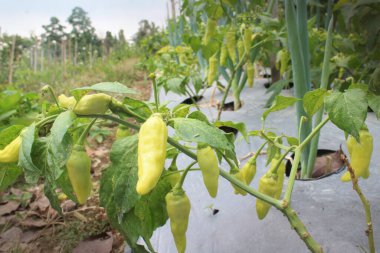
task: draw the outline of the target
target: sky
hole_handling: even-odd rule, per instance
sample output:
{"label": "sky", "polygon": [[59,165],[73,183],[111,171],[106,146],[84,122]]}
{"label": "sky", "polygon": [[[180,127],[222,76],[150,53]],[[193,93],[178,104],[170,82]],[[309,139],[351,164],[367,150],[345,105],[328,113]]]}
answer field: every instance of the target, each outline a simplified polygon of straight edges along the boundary
{"label": "sky", "polygon": [[115,36],[121,28],[124,30],[125,36],[129,39],[138,31],[138,22],[144,19],[152,21],[158,26],[162,27],[165,25],[165,21],[167,14],[167,0],[0,0],[0,25],[2,33],[13,34],[17,34],[22,36],[39,35],[44,31],[41,25],[49,25],[51,17],[56,16],[62,25],[66,26],[66,31],[70,32],[70,26],[66,21],[74,7],[80,7],[86,11],[92,22],[92,26],[96,29],[96,33],[101,37],[105,36],[106,31],[111,31]]}

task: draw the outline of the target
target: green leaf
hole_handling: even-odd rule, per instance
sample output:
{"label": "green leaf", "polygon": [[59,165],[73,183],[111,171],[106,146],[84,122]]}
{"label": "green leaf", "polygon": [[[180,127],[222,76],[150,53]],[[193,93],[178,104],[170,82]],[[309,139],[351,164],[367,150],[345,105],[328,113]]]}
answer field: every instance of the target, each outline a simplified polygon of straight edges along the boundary
{"label": "green leaf", "polygon": [[267,160],[266,165],[267,167],[278,152],[279,150],[279,148],[278,148],[274,145],[272,143],[268,143],[267,150]]}
{"label": "green leaf", "polygon": [[196,110],[189,114],[187,118],[194,119],[205,122],[205,123],[210,124],[208,119],[206,115],[200,111]]}
{"label": "green leaf", "polygon": [[53,182],[49,182],[49,179],[48,182],[45,182],[44,187],[44,191],[45,195],[49,200],[51,206],[61,215],[63,215],[62,210],[60,206],[60,201],[59,201],[57,193],[55,191],[56,186],[55,185]]}
{"label": "green leaf", "polygon": [[165,84],[166,89],[178,94],[183,95],[187,94],[186,93],[185,86],[185,82],[184,82],[186,78],[182,78],[176,77],[174,78],[172,78],[166,81],[166,86]]}
{"label": "green leaf", "polygon": [[145,225],[141,226],[142,230],[142,236],[147,238],[151,237],[154,230],[158,227],[163,226],[166,222],[168,218],[166,207],[165,197],[167,193],[171,190],[171,184],[166,180],[160,180],[159,182],[151,193],[142,197],[140,201],[135,205],[134,212],[139,219]]}
{"label": "green leaf", "polygon": [[183,104],[178,104],[178,105],[174,107],[172,113],[174,118],[181,118],[186,117],[186,116],[189,112],[191,105]]}
{"label": "green leaf", "polygon": [[28,127],[26,128],[22,135],[22,142],[20,147],[19,156],[19,166],[23,168],[25,174],[25,178],[26,182],[33,184],[37,183],[38,180],[41,175],[41,171],[40,170],[34,163],[32,159],[32,149],[35,139],[35,123],[33,123]]}
{"label": "green leaf", "polygon": [[100,82],[102,83],[98,83],[91,86],[87,86],[74,89],[73,91],[82,90],[89,90],[105,92],[119,93],[126,94],[138,94],[138,92],[134,90],[129,88],[126,86],[118,82]]}
{"label": "green leaf", "polygon": [[275,100],[271,107],[264,112],[262,116],[262,118],[265,122],[266,117],[272,112],[279,111],[284,109],[295,104],[298,100],[298,99],[294,97],[278,96],[275,99]]}
{"label": "green leaf", "polygon": [[65,145],[64,138],[67,137],[67,132],[73,123],[77,116],[71,111],[65,111],[58,116],[54,122],[51,131],[50,139],[48,143],[48,154],[47,158],[49,167],[50,167],[50,171],[54,173],[53,176],[54,180],[58,178],[62,172],[62,167],[64,167],[69,154],[67,153],[69,145]]}
{"label": "green leaf", "polygon": [[303,100],[303,104],[305,112],[310,116],[313,116],[322,106],[324,102],[324,99],[327,94],[327,90],[322,88],[320,88],[315,90],[307,92],[304,96]]}
{"label": "green leaf", "polygon": [[252,130],[254,131],[250,131],[248,134],[248,136],[256,136],[261,137],[261,130]]}
{"label": "green leaf", "polygon": [[136,113],[144,117],[148,118],[152,113],[152,112],[149,106],[146,102],[142,101],[127,97],[125,97],[123,101],[124,105],[125,104]]}
{"label": "green leaf", "polygon": [[218,148],[224,150],[229,150],[234,151],[234,146],[228,141],[226,137],[222,131],[201,121],[195,119],[183,118],[175,118],[171,120],[174,122],[174,127],[177,135],[180,139],[191,142],[201,143],[205,143],[215,148]]}
{"label": "green leaf", "polygon": [[10,111],[19,107],[19,103],[22,96],[20,92],[15,90],[5,90],[0,93],[0,102],[1,100],[0,107],[0,114]]}
{"label": "green leaf", "polygon": [[225,126],[230,127],[236,129],[243,135],[244,139],[248,142],[248,137],[245,124],[242,122],[235,122],[229,121],[221,122],[223,121],[218,121],[214,123],[214,126],[218,127]]}
{"label": "green leaf", "polygon": [[285,136],[289,145],[292,146],[298,146],[299,144],[299,140],[297,138],[289,136]]}
{"label": "green leaf", "polygon": [[380,95],[378,96],[372,93],[369,93],[367,99],[368,97],[368,102],[369,106],[375,113],[377,118],[379,119],[380,117]]}
{"label": "green leaf", "polygon": [[220,45],[218,41],[212,39],[207,45],[201,45],[201,49],[203,57],[206,59],[208,59],[213,55],[219,51]]}
{"label": "green leaf", "polygon": [[[120,213],[126,213],[131,210],[140,198],[135,189],[138,180],[137,173],[137,154],[138,134],[114,141],[110,155],[110,159],[112,164],[106,171],[101,181],[101,188],[105,186],[105,181],[111,181],[112,188],[107,191],[112,190],[112,193],[118,202],[116,210]],[[104,194],[112,194],[101,191],[101,199]],[[105,204],[104,201],[100,200]]]}
{"label": "green leaf", "polygon": [[339,128],[355,137],[358,141],[359,137],[359,132],[366,118],[367,114],[367,108],[368,106],[366,98],[366,93],[359,89],[349,89],[345,92],[335,92],[330,95],[325,97],[325,106],[331,121]]}
{"label": "green leaf", "polygon": [[22,173],[22,169],[13,164],[0,164],[0,191],[2,192],[5,190],[15,182],[16,182],[18,178]]}
{"label": "green leaf", "polygon": [[137,155],[138,135],[133,135],[116,141],[113,145],[110,156],[112,162],[111,166],[106,169],[102,176],[100,183],[100,204],[106,208],[108,218],[112,226],[118,229],[123,235],[125,239],[134,252],[146,252],[143,246],[136,244],[140,236],[150,238],[153,232],[156,228],[165,224],[167,220],[167,216],[164,197],[171,188],[170,183],[166,180],[160,180],[155,188],[148,194],[143,196],[139,196],[135,189],[137,181]]}
{"label": "green leaf", "polygon": [[62,192],[67,195],[70,199],[77,203],[78,202],[75,194],[70,181],[68,174],[67,169],[63,169],[63,172],[57,180],[56,182],[58,188],[61,188]]}
{"label": "green leaf", "polygon": [[24,126],[20,125],[14,125],[5,129],[0,132],[0,149],[2,149],[14,140],[20,133]]}

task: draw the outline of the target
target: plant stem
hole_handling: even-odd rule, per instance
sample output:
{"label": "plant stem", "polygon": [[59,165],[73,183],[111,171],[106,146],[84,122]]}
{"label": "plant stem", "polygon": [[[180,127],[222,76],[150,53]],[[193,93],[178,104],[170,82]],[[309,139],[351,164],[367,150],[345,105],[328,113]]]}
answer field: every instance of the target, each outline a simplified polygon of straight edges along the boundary
{"label": "plant stem", "polygon": [[189,165],[188,165],[182,174],[180,179],[176,185],[175,184],[175,188],[180,189],[182,189],[183,184],[188,172],[192,167],[193,166],[198,162],[196,161],[193,162]]}
{"label": "plant stem", "polygon": [[52,87],[50,87],[52,86],[47,84],[41,89],[46,90],[47,88],[47,90],[50,94],[52,97],[58,108],[60,108],[60,106],[54,91]]}
{"label": "plant stem", "polygon": [[[289,201],[284,200],[282,201],[278,200],[260,192],[252,188],[245,184],[235,177],[227,172],[219,168],[220,175],[228,181],[253,196],[268,203],[284,213],[287,217],[292,226],[311,251],[314,252],[322,253],[323,251],[320,245],[314,241],[314,240],[311,236],[307,231],[305,227],[301,221],[297,216],[294,210],[290,208]],[[140,128],[139,126],[125,121],[121,119],[111,115],[96,114],[94,115],[77,115],[80,117],[89,117],[102,118],[112,120],[118,123],[137,130]],[[196,154],[186,148],[172,138],[168,136],[168,142],[173,146],[196,161],[197,159]],[[290,184],[293,188],[294,181],[291,185],[290,181],[289,182],[287,192],[288,192]],[[296,152],[296,157],[300,155],[300,151]],[[292,173],[296,172],[292,166]],[[298,157],[297,167],[299,162],[299,158]]]}
{"label": "plant stem", "polygon": [[153,247],[149,239],[145,237],[143,237],[143,239],[146,244],[148,248],[151,253],[156,253],[156,252]]}
{"label": "plant stem", "polygon": [[292,165],[291,171],[289,176],[289,180],[287,186],[284,198],[285,201],[289,203],[290,202],[293,189],[296,177],[297,172],[298,170],[298,166],[300,162],[301,156],[301,151],[300,149],[296,149],[295,152],[295,156]]}
{"label": "plant stem", "polygon": [[367,230],[365,231],[368,238],[368,242],[370,251],[370,253],[376,253],[375,246],[373,232],[373,226],[371,214],[370,203],[366,198],[360,188],[358,182],[358,178],[356,177],[352,167],[347,158],[343,155],[341,156],[344,161],[345,165],[346,165],[351,177],[352,185],[353,183],[353,188],[357,193],[361,201],[365,211],[366,216]]}
{"label": "plant stem", "polygon": [[326,117],[318,126],[313,129],[313,130],[307,138],[296,148],[295,153],[295,157],[292,166],[286,191],[284,199],[285,201],[290,202],[291,197],[296,176],[298,170],[298,166],[300,162],[301,158],[302,151],[304,148],[311,140],[320,130],[329,120],[329,117]]}
{"label": "plant stem", "polygon": [[235,185],[245,191],[249,194],[272,205],[276,207],[277,209],[281,209],[282,208],[281,201],[278,200],[260,192],[248,186],[244,183],[232,175],[225,171],[221,169],[220,170],[220,175],[231,183]]}
{"label": "plant stem", "polygon": [[243,65],[246,54],[246,52],[245,51],[242,57],[242,58],[236,66],[237,67],[233,68],[230,78],[228,82],[228,84],[225,90],[225,92],[222,99],[220,107],[218,111],[217,120],[218,122],[220,119],[221,113],[223,109],[224,105],[225,102],[227,97],[236,73],[241,66]]}
{"label": "plant stem", "polygon": [[45,124],[58,117],[58,113],[57,115],[52,115],[45,118],[37,122],[35,126],[37,127],[35,128],[37,128],[44,125]]}
{"label": "plant stem", "polygon": [[281,164],[285,158],[288,153],[293,149],[293,147],[289,147],[281,156],[278,160],[276,164],[271,171],[273,173],[277,174],[278,169]]}
{"label": "plant stem", "polygon": [[89,131],[97,119],[98,118],[94,118],[91,122],[85,129],[81,134],[77,142],[78,145],[83,145],[84,142],[86,138]]}
{"label": "plant stem", "polygon": [[283,213],[288,219],[292,227],[297,233],[307,246],[311,252],[316,253],[323,253],[323,249],[322,248],[313,238],[309,233],[306,228],[302,222],[298,217],[296,211],[292,209],[290,205],[289,205],[285,208],[279,210],[283,212]]}
{"label": "plant stem", "polygon": [[[164,178],[173,174],[184,172],[186,170],[178,170],[174,171],[170,171],[166,173],[166,174],[161,177]],[[189,169],[189,171],[200,171],[200,170],[199,168],[195,168],[193,169]]]}
{"label": "plant stem", "polygon": [[[328,81],[330,73],[329,67],[329,63],[331,55],[332,47],[332,42],[333,18],[332,18],[329,25],[326,43],[325,46],[325,51],[322,69],[321,79],[321,83],[320,88],[324,89],[328,89]],[[306,177],[310,178],[313,170],[317,153],[320,133],[318,132],[311,142],[309,155],[308,160],[308,166],[306,172]],[[323,104],[315,116],[314,126],[318,125],[322,120],[324,109]]]}
{"label": "plant stem", "polygon": [[313,130],[304,140],[299,146],[298,148],[302,150],[304,149],[306,145],[310,142],[315,135],[319,133],[320,130],[330,119],[328,115],[324,120],[317,125]]}
{"label": "plant stem", "polygon": [[129,116],[136,117],[134,118],[138,119],[142,121],[144,121],[147,119],[129,109],[126,105],[119,101],[115,99],[112,99],[111,102],[110,107],[111,111],[115,113],[120,112],[121,112]]}
{"label": "plant stem", "polygon": [[159,96],[157,86],[155,75],[152,79],[151,77],[153,83],[153,87],[155,102],[157,113],[159,110]]}
{"label": "plant stem", "polygon": [[217,121],[221,120],[220,119],[221,113],[224,107],[224,104],[228,95],[229,91],[231,88],[234,78],[236,72],[234,68],[234,70],[232,72],[226,88],[224,93],[223,96],[217,116]]}
{"label": "plant stem", "polygon": [[200,111],[200,109],[198,105],[197,104],[197,103],[191,93],[185,88],[185,92],[189,97],[192,102],[198,111]]}
{"label": "plant stem", "polygon": [[267,136],[263,130],[262,132],[261,130],[260,135],[264,138],[269,142],[279,148],[285,150],[287,150],[289,147],[279,143],[273,140],[268,136]]}
{"label": "plant stem", "polygon": [[268,142],[269,141],[265,141],[259,148],[256,152],[254,156],[250,159],[249,158],[248,162],[252,160],[252,161],[256,161],[258,156],[259,156],[262,150]]}

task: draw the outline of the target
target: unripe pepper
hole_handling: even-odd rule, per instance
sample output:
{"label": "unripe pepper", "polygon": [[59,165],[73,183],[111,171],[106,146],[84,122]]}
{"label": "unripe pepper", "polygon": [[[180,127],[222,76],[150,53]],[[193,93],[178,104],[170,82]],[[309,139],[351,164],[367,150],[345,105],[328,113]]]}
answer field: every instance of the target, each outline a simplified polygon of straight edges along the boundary
{"label": "unripe pepper", "polygon": [[[180,173],[178,172],[178,168],[176,164],[176,161],[178,156],[175,156],[171,164],[168,169],[168,172],[171,173],[168,177],[169,183],[171,184],[172,188],[178,183],[181,177]],[[173,173],[174,172],[176,173]]]}
{"label": "unripe pepper", "polygon": [[239,60],[241,60],[245,51],[244,46],[244,42],[242,40],[238,40],[237,44],[238,52]]}
{"label": "unripe pepper", "polygon": [[[258,188],[259,192],[263,193],[269,196],[274,198],[279,199],[281,195],[283,186],[285,171],[285,165],[282,161],[275,172],[275,168],[280,158],[280,153],[274,158],[272,159],[270,168],[266,174],[260,179]],[[256,199],[256,209],[258,217],[261,220],[265,218],[271,207],[271,205],[262,200]]]}
{"label": "unripe pepper", "polygon": [[215,77],[217,72],[218,60],[216,56],[217,55],[213,55],[213,56],[209,58],[209,62],[208,79],[208,85],[212,85],[212,84],[215,79]]}
{"label": "unripe pepper", "polygon": [[69,178],[78,201],[80,204],[84,204],[87,200],[91,193],[92,188],[91,171],[91,161],[82,145],[75,145],[66,164],[67,169]]}
{"label": "unripe pepper", "polygon": [[[364,129],[360,131],[360,142],[359,144],[353,136],[349,136],[347,140],[347,145],[351,161],[351,165],[354,172],[356,178],[362,177],[366,179],[368,178],[370,173],[369,171],[369,167],[373,150],[373,138],[369,131]],[[347,170],[341,177],[341,181],[346,182],[351,180],[350,174]]]}
{"label": "unripe pepper", "polygon": [[21,145],[22,139],[20,135],[17,137],[0,151],[0,163],[10,163],[17,162],[19,157],[19,150]]}
{"label": "unripe pepper", "polygon": [[81,115],[98,114],[104,114],[109,108],[112,98],[112,97],[103,93],[97,93],[99,94],[95,94],[87,95],[83,96],[76,105],[74,109],[74,113]]}
{"label": "unripe pepper", "polygon": [[226,66],[228,55],[227,47],[225,43],[224,42],[221,48],[220,57],[220,65],[224,67],[225,66]]}
{"label": "unripe pepper", "polygon": [[250,185],[256,173],[256,160],[251,158],[247,162],[243,167],[241,170],[244,179],[247,185]]}
{"label": "unripe pepper", "polygon": [[250,61],[248,61],[246,69],[247,73],[248,88],[249,87],[253,87],[254,81],[254,67],[252,62]]}
{"label": "unripe pepper", "polygon": [[[243,183],[246,184],[246,179],[245,181],[244,175],[242,171],[242,170],[235,169],[237,170],[233,171],[229,173],[231,174],[237,179]],[[234,193],[236,194],[240,194],[244,196],[248,193],[239,187],[231,183],[234,189]]]}
{"label": "unripe pepper", "polygon": [[251,46],[252,36],[252,31],[249,26],[248,28],[246,28],[244,32],[244,36],[243,41],[244,39],[244,44],[245,52],[246,50],[247,54],[249,54]]}
{"label": "unripe pepper", "polygon": [[281,51],[280,62],[280,74],[283,75],[286,71],[288,67],[288,63],[290,58],[288,51],[286,49],[282,49]]}
{"label": "unripe pepper", "polygon": [[[259,182],[258,191],[269,196],[274,198],[278,194],[279,190],[278,177],[277,175],[269,172],[268,171],[265,175],[260,178]],[[271,207],[271,205],[257,198],[256,203],[256,210],[258,217],[260,220],[264,219],[268,212]]]}
{"label": "unripe pepper", "polygon": [[209,18],[207,21],[206,29],[205,34],[203,38],[202,44],[206,45],[208,44],[215,33],[216,28],[217,24],[217,20],[213,19],[214,18]]}
{"label": "unripe pepper", "polygon": [[162,118],[161,114],[155,113],[150,116],[144,124],[142,124],[139,132],[138,149],[138,181],[136,187],[137,194],[144,195],[150,192],[156,185],[163,171],[166,157],[166,150],[168,130],[166,125]]}
{"label": "unripe pepper", "polygon": [[173,235],[177,250],[180,253],[184,253],[186,248],[186,233],[188,225],[188,221],[191,207],[190,202],[187,196],[183,190],[175,189],[168,193],[165,197],[166,207],[170,221],[171,231]]}
{"label": "unripe pepper", "polygon": [[60,106],[66,109],[68,109],[72,110],[75,106],[77,102],[75,98],[73,96],[67,97],[66,95],[62,94],[58,96],[58,102]]}
{"label": "unripe pepper", "polygon": [[215,153],[211,147],[207,146],[202,148],[198,148],[197,155],[197,160],[201,170],[203,178],[204,183],[211,197],[215,198],[217,194],[218,188],[219,169],[218,165],[218,161]]}
{"label": "unripe pepper", "polygon": [[226,34],[226,44],[228,52],[230,58],[235,65],[236,61],[236,45],[235,30],[232,26]]}

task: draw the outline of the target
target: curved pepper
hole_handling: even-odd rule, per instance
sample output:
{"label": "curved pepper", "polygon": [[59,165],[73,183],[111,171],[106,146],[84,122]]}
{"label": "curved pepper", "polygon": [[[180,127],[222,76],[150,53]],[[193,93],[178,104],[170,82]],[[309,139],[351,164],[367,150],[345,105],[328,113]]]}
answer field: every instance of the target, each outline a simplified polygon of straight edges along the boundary
{"label": "curved pepper", "polygon": [[[279,189],[278,178],[276,174],[270,173],[269,172],[260,178],[259,182],[258,191],[269,196],[274,198],[278,193]],[[256,203],[256,210],[258,217],[260,220],[264,219],[268,212],[271,207],[271,205],[257,198]]]}
{"label": "curved pepper", "polygon": [[[373,150],[373,138],[371,134],[370,134],[368,130],[360,130],[360,142],[359,144],[353,136],[349,136],[347,140],[347,145],[351,161],[351,165],[354,172],[357,178],[362,177],[365,179],[369,177],[370,173],[369,171],[369,167]],[[350,173],[347,171],[341,176],[341,181],[346,182],[351,181]]]}
{"label": "curved pepper", "polygon": [[186,233],[188,225],[188,221],[191,207],[190,202],[187,196],[183,190],[178,190],[169,192],[165,197],[166,203],[166,207],[170,221],[171,231],[173,235],[175,242],[178,253],[184,253],[186,248]]}
{"label": "curved pepper", "polygon": [[98,114],[104,114],[109,108],[112,98],[112,97],[106,94],[102,93],[97,93],[99,94],[95,94],[87,95],[83,96],[76,105],[74,109],[74,113],[81,115]]}
{"label": "curved pepper", "polygon": [[224,42],[221,48],[220,57],[220,65],[224,67],[225,66],[226,66],[228,55],[227,47],[225,43]]}
{"label": "curved pepper", "polygon": [[66,164],[66,167],[68,171],[68,175],[77,199],[80,204],[84,204],[87,200],[91,193],[92,188],[91,171],[91,161],[82,145],[75,145]]}
{"label": "curved pepper", "polygon": [[235,30],[232,26],[226,34],[226,44],[228,52],[230,58],[235,65],[236,61],[236,45]]}
{"label": "curved pepper", "polygon": [[0,151],[0,163],[10,163],[17,162],[19,157],[19,151],[22,141],[22,139],[20,135],[17,137]]}
{"label": "curved pepper", "polygon": [[239,60],[241,60],[245,51],[244,46],[244,42],[242,40],[238,40],[237,44],[238,52]]}
{"label": "curved pepper", "polygon": [[243,41],[244,39],[244,44],[245,52],[246,50],[247,54],[249,54],[251,46],[252,36],[252,31],[249,27],[244,30],[244,36]]}
{"label": "curved pepper", "polygon": [[254,70],[255,72],[253,64],[251,61],[248,61],[246,70],[247,72],[247,77],[248,87],[253,87],[254,81],[254,73],[255,75]]}
{"label": "curved pepper", "polygon": [[206,45],[209,43],[215,32],[217,24],[217,21],[215,19],[209,18],[207,21],[206,29],[205,34],[203,38],[203,44]]}
{"label": "curved pepper", "polygon": [[[246,179],[245,181],[244,175],[242,171],[242,170],[235,169],[237,170],[229,173],[234,176],[234,177],[243,183],[246,184]],[[239,194],[244,196],[248,193],[242,189],[231,183],[234,189],[234,193],[237,194]]]}
{"label": "curved pepper", "polygon": [[217,194],[218,188],[219,171],[218,162],[216,155],[212,148],[208,146],[204,148],[198,148],[197,155],[197,160],[201,170],[203,178],[204,183],[211,197],[215,198]]}
{"label": "curved pepper", "polygon": [[[266,174],[260,179],[258,188],[259,192],[263,193],[269,196],[274,198],[279,199],[281,195],[283,186],[285,171],[285,165],[282,160],[276,172],[274,172],[275,167],[278,162],[279,156],[278,154],[276,157],[272,159],[270,168]],[[271,205],[257,198],[256,203],[256,209],[258,217],[261,220],[265,218],[271,207]]]}
{"label": "curved pepper", "polygon": [[217,55],[213,55],[213,56],[209,58],[209,62],[208,79],[208,85],[212,85],[212,84],[215,79],[217,71],[218,60],[216,56]]}
{"label": "curved pepper", "polygon": [[243,167],[241,170],[244,178],[246,182],[247,185],[250,185],[256,173],[256,160],[251,158],[251,159],[247,161],[247,162]]}
{"label": "curved pepper", "polygon": [[142,124],[139,132],[138,151],[138,181],[136,186],[136,190],[140,195],[144,195],[150,192],[156,185],[163,171],[166,155],[167,136],[168,132],[167,127],[160,114],[156,113],[148,118],[146,122]]}

